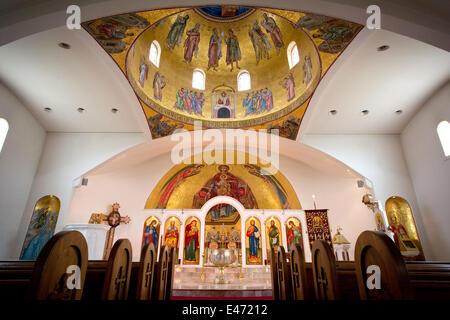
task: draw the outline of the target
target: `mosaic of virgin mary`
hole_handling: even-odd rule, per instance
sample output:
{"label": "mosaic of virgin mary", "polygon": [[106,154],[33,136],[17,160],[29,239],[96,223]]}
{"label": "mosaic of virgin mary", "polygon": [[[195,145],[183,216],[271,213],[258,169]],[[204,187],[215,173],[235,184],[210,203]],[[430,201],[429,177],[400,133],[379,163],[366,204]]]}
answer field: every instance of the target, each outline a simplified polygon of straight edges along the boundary
{"label": "mosaic of virgin mary", "polygon": [[[231,168],[227,165],[219,165],[218,168],[219,172],[212,178],[194,195],[193,208],[200,208],[209,200],[217,196],[228,196],[234,198],[243,204],[244,207],[248,209],[253,209],[258,208],[256,200],[249,186],[245,181],[229,172]],[[212,217],[213,220],[217,220],[223,217],[228,217],[234,213],[234,209],[227,204],[218,204],[211,209]]]}

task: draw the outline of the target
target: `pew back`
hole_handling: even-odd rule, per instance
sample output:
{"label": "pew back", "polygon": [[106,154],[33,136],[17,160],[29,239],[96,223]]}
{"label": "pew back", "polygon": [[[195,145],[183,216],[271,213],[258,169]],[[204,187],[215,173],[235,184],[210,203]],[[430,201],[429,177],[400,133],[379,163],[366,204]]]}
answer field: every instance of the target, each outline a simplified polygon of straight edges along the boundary
{"label": "pew back", "polygon": [[28,288],[27,298],[35,300],[80,300],[82,296],[87,267],[88,257],[88,250],[86,241],[83,235],[77,231],[62,231],[53,236],[45,245],[37,258]]}
{"label": "pew back", "polygon": [[306,277],[305,260],[303,251],[299,245],[293,245],[291,250],[289,254],[290,260],[291,285],[292,289],[292,299],[297,300],[305,300],[310,299],[308,288],[307,275]]}
{"label": "pew back", "polygon": [[132,250],[130,241],[127,239],[118,239],[115,243],[111,251],[108,261],[102,292],[102,300],[127,300],[129,287],[132,263]]}
{"label": "pew back", "polygon": [[313,277],[316,299],[319,300],[335,300],[339,299],[338,282],[336,271],[335,257],[329,244],[323,240],[317,240],[313,242],[312,249],[312,261]]}
{"label": "pew back", "polygon": [[366,300],[392,299],[397,300],[413,299],[413,291],[410,284],[408,273],[404,260],[400,252],[394,243],[385,233],[376,231],[365,231],[358,236],[355,248],[355,265],[359,291],[361,299]]}
{"label": "pew back", "polygon": [[156,253],[153,243],[144,245],[141,252],[139,271],[137,277],[136,300],[150,300],[152,297],[152,293],[154,273],[156,260]]}

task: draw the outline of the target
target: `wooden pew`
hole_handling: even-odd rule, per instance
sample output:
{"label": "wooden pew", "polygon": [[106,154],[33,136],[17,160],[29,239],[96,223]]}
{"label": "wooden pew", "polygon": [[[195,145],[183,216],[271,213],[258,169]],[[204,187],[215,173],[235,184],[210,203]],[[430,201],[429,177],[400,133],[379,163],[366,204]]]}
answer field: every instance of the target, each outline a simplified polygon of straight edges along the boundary
{"label": "wooden pew", "polygon": [[[77,231],[63,231],[54,235],[45,245],[38,256],[34,266],[27,290],[26,298],[32,300],[80,300],[82,296],[87,267],[88,257],[88,249],[86,241],[83,235]],[[74,279],[71,279],[73,275]]]}
{"label": "wooden pew", "polygon": [[156,259],[156,253],[153,243],[144,245],[141,252],[140,263],[139,268],[137,276],[137,286],[135,290],[137,300],[151,300],[153,291],[153,284],[154,274]]}
{"label": "wooden pew", "polygon": [[[292,288],[292,283],[291,279],[290,266],[286,258],[286,253],[283,246],[279,246],[276,252],[275,260],[272,257],[271,263],[274,267],[276,271],[276,279],[277,283],[275,283],[273,290],[274,294],[272,295],[278,297],[279,300],[292,300],[293,295]],[[279,292],[275,292],[276,289]]]}
{"label": "wooden pew", "polygon": [[413,289],[412,289],[406,266],[399,250],[389,237],[385,233],[376,231],[365,231],[358,236],[355,248],[355,264],[358,288],[362,300],[409,300],[414,299]]}
{"label": "wooden pew", "polygon": [[280,299],[279,294],[280,291],[278,279],[277,260],[277,255],[274,249],[272,248],[271,249],[270,254],[271,256],[270,258],[271,274],[272,292],[272,296],[273,300],[278,300]]}
{"label": "wooden pew", "polygon": [[160,251],[159,260],[155,271],[156,277],[155,285],[154,289],[154,300],[170,300],[172,282],[173,274],[173,259],[171,259],[171,253],[167,246],[162,246]]}
{"label": "wooden pew", "polygon": [[291,250],[289,253],[290,269],[291,277],[292,299],[295,300],[308,300],[312,298],[312,296],[308,290],[308,284],[306,270],[305,260],[303,252],[299,245],[293,245]]}
{"label": "wooden pew", "polygon": [[313,242],[312,249],[312,262],[313,280],[315,291],[316,300],[336,300],[340,299],[338,285],[338,280],[336,270],[335,258],[332,250],[329,244],[323,240],[317,240]]}
{"label": "wooden pew", "polygon": [[127,239],[118,239],[115,243],[112,249],[108,260],[102,292],[102,300],[127,300],[130,281],[132,261],[132,250],[130,241]]}

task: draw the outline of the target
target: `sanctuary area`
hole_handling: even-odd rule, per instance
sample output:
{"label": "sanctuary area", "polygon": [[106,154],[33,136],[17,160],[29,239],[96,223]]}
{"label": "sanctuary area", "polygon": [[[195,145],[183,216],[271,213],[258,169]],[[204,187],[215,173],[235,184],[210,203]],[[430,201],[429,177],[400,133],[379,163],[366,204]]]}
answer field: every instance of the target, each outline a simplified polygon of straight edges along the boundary
{"label": "sanctuary area", "polygon": [[379,1],[380,5],[343,4],[339,1],[281,1],[276,9],[266,0],[260,6],[228,4],[197,6],[173,0],[169,9],[164,1],[82,1],[77,5],[38,0],[31,11],[29,2],[0,5],[0,50],[0,200],[2,204],[0,234],[0,297],[5,299],[144,300],[228,299],[323,300],[386,299],[450,299],[450,237],[448,232],[450,199],[450,62],[449,7],[438,2],[426,7],[422,1]]}

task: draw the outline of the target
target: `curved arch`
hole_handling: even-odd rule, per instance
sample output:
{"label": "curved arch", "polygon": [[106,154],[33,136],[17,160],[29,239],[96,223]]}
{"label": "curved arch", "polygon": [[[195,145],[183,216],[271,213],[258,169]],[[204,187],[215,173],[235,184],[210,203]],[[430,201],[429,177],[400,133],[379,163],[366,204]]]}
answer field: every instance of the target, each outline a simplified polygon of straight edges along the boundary
{"label": "curved arch", "polygon": [[[159,181],[148,197],[145,205],[145,209],[161,208],[166,209],[191,209],[200,208],[211,198],[223,195],[220,190],[216,190],[217,184],[214,179],[218,178],[220,164],[187,164],[182,163],[172,167]],[[293,187],[289,181],[279,170],[274,174],[263,174],[264,167],[254,164],[227,164],[230,179],[238,181],[240,185],[232,187],[232,197],[239,201],[247,209],[301,209],[301,204]],[[249,154],[236,152],[237,155],[243,155],[245,162]],[[210,188],[212,182],[215,188]],[[184,184],[183,188],[177,187]]]}
{"label": "curved arch", "polygon": [[143,229],[142,242],[142,246],[143,246],[148,243],[152,243],[154,246],[157,253],[158,249],[159,240],[161,236],[161,223],[159,219],[155,216],[152,215],[145,220]]}
{"label": "curved arch", "polygon": [[[245,249],[246,265],[259,265],[263,264],[263,247],[262,243],[263,239],[262,235],[263,233],[262,226],[261,222],[259,218],[255,216],[249,216],[245,221],[244,228],[245,226]],[[254,225],[250,224],[254,220]],[[252,229],[255,225],[256,229]]]}
{"label": "curved arch", "polygon": [[251,88],[251,78],[250,73],[246,70],[242,70],[238,73],[237,78],[237,85],[238,91],[243,91],[250,90]]}
{"label": "curved arch", "polygon": [[[183,251],[183,264],[192,265],[198,265],[202,259],[200,255],[201,244],[202,234],[202,229],[201,220],[196,214],[190,216],[185,220],[184,224]],[[193,222],[197,222],[194,225]]]}
{"label": "curved arch", "polygon": [[245,207],[237,200],[231,197],[227,196],[217,196],[207,201],[201,208],[201,217],[204,218],[211,208],[218,204],[223,203],[228,204],[232,206],[241,214],[245,209]]}
{"label": "curved arch", "polygon": [[21,260],[35,260],[46,243],[53,236],[61,205],[58,197],[52,195],[48,195],[40,198],[36,203],[30,221],[20,257]]}
{"label": "curved arch", "polygon": [[192,79],[192,88],[200,90],[205,90],[206,77],[206,73],[201,69],[200,68],[196,68],[195,70],[194,68]]}
{"label": "curved arch", "polygon": [[423,252],[416,226],[414,219],[413,214],[408,202],[404,198],[397,196],[392,196],[386,200],[385,207],[388,225],[389,225],[388,229],[394,234],[394,241],[403,256],[408,260],[424,260]]}
{"label": "curved arch", "polygon": [[161,52],[161,48],[159,43],[157,40],[153,40],[150,46],[149,53],[149,61],[150,61],[157,67],[159,67]]}
{"label": "curved arch", "polygon": [[289,69],[291,69],[300,62],[300,55],[298,49],[297,43],[294,41],[293,41],[289,43],[287,50],[287,55],[289,67]]}

